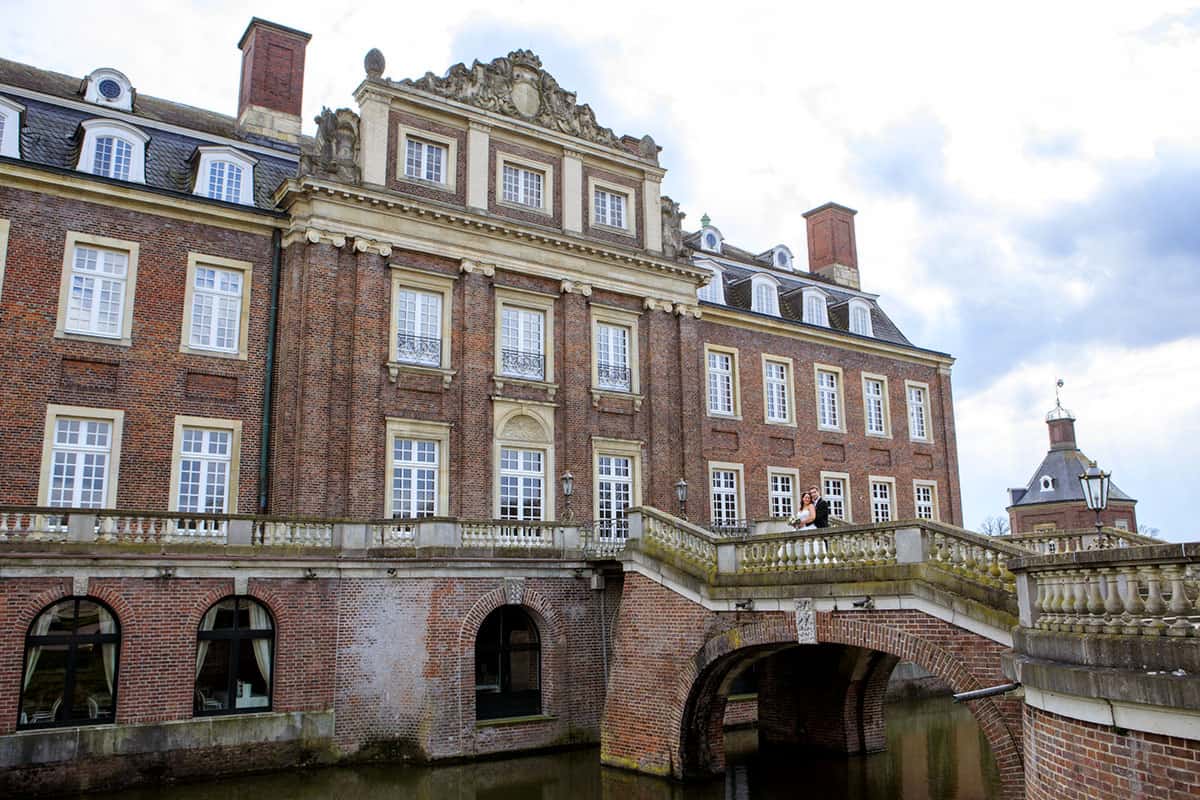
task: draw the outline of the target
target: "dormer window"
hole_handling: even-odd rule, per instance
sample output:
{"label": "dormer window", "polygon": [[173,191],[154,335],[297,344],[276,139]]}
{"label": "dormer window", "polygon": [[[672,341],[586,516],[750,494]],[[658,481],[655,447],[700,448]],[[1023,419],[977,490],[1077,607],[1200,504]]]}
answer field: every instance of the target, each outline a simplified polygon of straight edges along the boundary
{"label": "dormer window", "polygon": [[719,230],[713,226],[709,225],[705,225],[702,229],[700,239],[701,249],[708,252],[721,253],[722,251],[723,236]]}
{"label": "dormer window", "polygon": [[867,336],[873,336],[873,331],[870,304],[862,299],[852,299],[849,304],[849,328],[852,333]]}
{"label": "dormer window", "polygon": [[194,190],[194,194],[222,201],[247,205],[253,204],[253,172],[255,161],[236,150],[226,147],[199,147],[198,152],[198,160]]}
{"label": "dormer window", "polygon": [[752,279],[752,311],[779,316],[778,291],[778,284],[773,278],[763,275],[755,275]]}
{"label": "dormer window", "polygon": [[1052,476],[1045,475],[1040,478],[1040,490],[1043,492],[1049,492],[1054,490],[1055,486],[1055,482]]}
{"label": "dormer window", "polygon": [[145,147],[150,137],[135,127],[117,121],[102,119],[91,119],[83,122],[84,135],[77,167],[79,171],[130,182],[145,183],[144,170]]}
{"label": "dormer window", "polygon": [[0,156],[15,158],[20,158],[20,118],[25,107],[0,96]]}
{"label": "dormer window", "polygon": [[789,249],[783,245],[779,245],[772,250],[772,263],[775,268],[789,271],[793,271],[793,256]]}
{"label": "dormer window", "polygon": [[132,108],[134,91],[129,79],[122,73],[114,69],[108,68],[102,68],[94,71],[85,79],[84,99],[88,102],[129,112]]}
{"label": "dormer window", "polygon": [[827,295],[822,291],[814,287],[804,288],[802,293],[803,301],[803,322],[824,327],[829,327],[827,305]]}
{"label": "dormer window", "polygon": [[712,278],[709,283],[702,287],[698,291],[698,299],[722,305],[725,305],[723,282],[723,272],[718,266],[708,261],[705,265],[712,271]]}

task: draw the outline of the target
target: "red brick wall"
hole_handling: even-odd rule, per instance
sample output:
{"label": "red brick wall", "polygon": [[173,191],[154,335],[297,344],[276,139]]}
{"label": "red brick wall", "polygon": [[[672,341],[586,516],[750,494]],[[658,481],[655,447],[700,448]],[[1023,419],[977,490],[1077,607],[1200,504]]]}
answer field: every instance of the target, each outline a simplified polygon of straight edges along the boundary
{"label": "red brick wall", "polygon": [[[1052,524],[1059,530],[1088,530],[1094,527],[1096,520],[1096,513],[1088,509],[1083,501],[1075,503],[1058,503],[1041,505],[1009,507],[1010,529],[1015,533],[1024,533],[1033,532],[1036,525]],[[1099,515],[1103,525],[1112,526],[1119,520],[1124,520],[1128,525],[1128,530],[1134,533],[1138,530],[1134,503],[1119,501],[1110,501],[1108,508]]]}
{"label": "red brick wall", "polygon": [[256,105],[299,117],[301,112],[307,37],[296,32],[290,32],[259,23],[252,23],[240,46],[243,50],[242,68],[238,108],[239,116],[247,105]]}
{"label": "red brick wall", "polygon": [[1176,800],[1200,797],[1200,741],[1118,729],[1073,719],[1026,705],[1024,712],[1024,749],[1028,800]]}
{"label": "red brick wall", "polygon": [[[11,220],[3,293],[0,297],[0,346],[5,350],[3,411],[0,422],[0,504],[36,504],[46,407],[50,403],[125,410],[117,501],[121,508],[167,510],[175,414],[243,420],[238,510],[252,512],[257,509],[259,443],[271,276],[271,237],[151,215],[93,203],[0,187],[0,217]],[[54,337],[67,231],[76,231],[139,243],[131,347]],[[180,353],[188,255],[191,251],[251,262],[253,271],[246,361]]]}

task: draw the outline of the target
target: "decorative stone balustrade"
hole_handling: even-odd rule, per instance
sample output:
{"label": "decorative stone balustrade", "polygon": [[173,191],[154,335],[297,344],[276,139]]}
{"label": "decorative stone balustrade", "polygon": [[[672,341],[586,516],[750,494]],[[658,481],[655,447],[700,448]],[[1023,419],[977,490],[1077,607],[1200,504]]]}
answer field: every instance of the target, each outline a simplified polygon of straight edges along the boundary
{"label": "decorative stone balustrade", "polygon": [[1095,529],[1077,530],[1068,530],[1013,534],[999,537],[1003,541],[1016,545],[1036,554],[1051,555],[1075,552],[1142,546],[1146,545],[1161,544],[1161,540],[1112,527],[1104,527],[1098,533]]}
{"label": "decorative stone balustrade", "polygon": [[896,530],[856,530],[843,533],[826,532],[785,535],[769,535],[760,540],[749,540],[736,544],[737,573],[763,573],[823,569],[842,567],[869,567],[896,563]]}
{"label": "decorative stone balustrade", "polygon": [[717,569],[717,542],[721,540],[710,532],[687,521],[648,507],[629,510],[630,528],[629,539],[643,539],[651,548],[676,556],[684,562],[706,574],[714,573]]}
{"label": "decorative stone balustrade", "polygon": [[0,544],[26,542],[62,542],[68,539],[69,516],[60,512],[48,514],[45,509],[32,509],[0,507]]}

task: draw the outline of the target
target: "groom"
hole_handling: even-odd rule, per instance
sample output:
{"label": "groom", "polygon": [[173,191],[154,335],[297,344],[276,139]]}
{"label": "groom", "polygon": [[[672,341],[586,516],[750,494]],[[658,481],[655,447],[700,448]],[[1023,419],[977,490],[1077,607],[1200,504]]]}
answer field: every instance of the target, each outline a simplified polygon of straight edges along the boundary
{"label": "groom", "polygon": [[810,495],[814,498],[815,506],[815,517],[813,523],[816,528],[827,528],[829,525],[829,519],[830,509],[828,501],[821,497],[819,488],[813,485],[809,490]]}

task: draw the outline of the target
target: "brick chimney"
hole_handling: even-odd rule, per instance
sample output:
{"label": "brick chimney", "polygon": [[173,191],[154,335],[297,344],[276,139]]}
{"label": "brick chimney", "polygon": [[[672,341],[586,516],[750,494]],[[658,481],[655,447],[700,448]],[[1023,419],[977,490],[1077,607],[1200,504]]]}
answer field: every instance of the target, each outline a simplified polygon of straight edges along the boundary
{"label": "brick chimney", "polygon": [[806,212],[810,272],[830,279],[837,284],[856,289],[860,287],[854,223],[855,210],[831,202]]}
{"label": "brick chimney", "polygon": [[305,55],[309,34],[254,17],[237,45],[243,54],[238,110],[238,124],[242,131],[295,143],[300,137]]}

